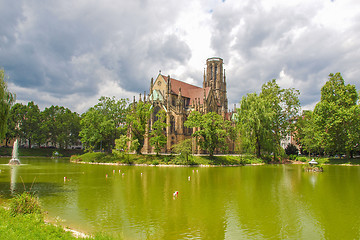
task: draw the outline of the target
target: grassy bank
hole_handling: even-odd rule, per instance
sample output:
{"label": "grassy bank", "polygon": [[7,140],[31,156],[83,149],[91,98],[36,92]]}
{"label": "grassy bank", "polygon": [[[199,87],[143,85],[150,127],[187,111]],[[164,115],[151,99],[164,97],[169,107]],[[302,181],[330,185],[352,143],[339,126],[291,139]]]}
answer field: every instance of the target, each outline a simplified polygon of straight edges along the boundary
{"label": "grassy bank", "polygon": [[[103,163],[133,164],[158,165],[235,165],[258,164],[270,163],[274,164],[283,163],[306,163],[313,159],[305,156],[297,156],[291,159],[285,158],[277,161],[273,161],[272,157],[268,156],[263,159],[258,158],[253,155],[224,155],[211,157],[203,155],[199,156],[200,155],[189,156],[188,161],[180,155],[145,155],[132,154],[124,155],[121,157],[106,153],[94,152],[92,153],[87,153],[80,155],[74,155],[71,157],[71,161],[76,162]],[[343,165],[341,164],[354,165],[360,165],[360,158],[337,158],[321,157],[315,159],[318,163],[322,164]]]}
{"label": "grassy bank", "polygon": [[71,161],[76,162],[89,162],[110,163],[135,164],[158,165],[237,165],[254,164],[258,164],[263,163],[263,160],[250,155],[246,156],[230,155],[215,156],[211,157],[207,156],[189,156],[188,161],[180,155],[146,155],[130,154],[119,157],[112,154],[102,153],[86,153],[82,155],[75,155],[71,157]]}
{"label": "grassy bank", "polygon": [[[51,157],[53,153],[53,152],[57,151],[58,152],[63,156],[65,157],[69,157],[76,154],[83,154],[83,150],[79,149],[64,149],[44,148],[31,148],[33,149],[25,148],[19,148],[18,151],[20,157],[23,156],[30,156],[47,157]],[[11,156],[12,154],[12,148],[10,147],[1,147],[0,150],[0,156]]]}
{"label": "grassy bank", "polygon": [[23,194],[17,195],[7,202],[3,202],[0,206],[0,214],[1,218],[0,225],[0,239],[9,240],[15,239],[19,240],[60,239],[84,239],[109,240],[113,238],[104,234],[97,234],[93,237],[82,237],[80,236],[85,235],[75,231],[65,230],[62,226],[46,223],[44,220],[45,215],[39,204],[38,199],[32,194],[25,192]]}

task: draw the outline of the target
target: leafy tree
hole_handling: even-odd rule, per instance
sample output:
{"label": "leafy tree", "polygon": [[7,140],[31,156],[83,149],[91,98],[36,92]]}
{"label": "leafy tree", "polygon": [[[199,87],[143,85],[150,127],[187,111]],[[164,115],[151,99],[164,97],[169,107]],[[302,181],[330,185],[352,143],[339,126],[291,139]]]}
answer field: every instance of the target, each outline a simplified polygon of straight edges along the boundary
{"label": "leafy tree", "polygon": [[22,139],[27,140],[29,145],[30,149],[33,143],[40,144],[42,138],[40,128],[40,111],[38,105],[37,105],[32,101],[27,104],[28,105],[16,104],[14,105],[15,109],[15,113],[19,130],[19,134],[21,138]]}
{"label": "leafy tree", "polygon": [[304,151],[311,155],[311,153],[318,152],[318,153],[322,152],[321,148],[318,143],[319,143],[318,134],[315,134],[315,127],[314,123],[313,112],[309,110],[305,111],[303,111],[303,113],[297,120],[295,126],[296,124],[295,138],[302,151]]}
{"label": "leafy tree", "polygon": [[100,145],[100,149],[105,148],[109,151],[113,148],[115,144],[115,140],[120,134],[125,132],[124,128],[125,122],[125,117],[127,112],[126,107],[126,100],[124,99],[117,100],[113,97],[114,98],[101,97],[98,104],[91,108],[85,113],[82,116],[82,120],[80,121],[81,127],[80,135],[81,139],[87,150],[92,151],[95,147]]}
{"label": "leafy tree", "polygon": [[341,154],[346,153],[352,157],[353,152],[359,149],[360,133],[360,111],[358,103],[357,105],[358,95],[354,85],[346,85],[340,73],[332,74],[331,72],[329,79],[321,89],[321,101],[315,106],[314,113],[314,118],[315,132],[318,136],[319,140],[319,144],[327,153],[334,154]]}
{"label": "leafy tree", "polygon": [[274,154],[274,159],[282,150],[280,145],[280,141],[289,134],[294,131],[294,122],[299,114],[300,108],[299,95],[299,91],[292,88],[286,89],[281,89],[277,84],[275,78],[262,86],[262,90],[260,94],[260,97],[270,104],[271,114],[272,118],[271,125],[272,139],[272,143],[271,147]]}
{"label": "leafy tree", "polygon": [[107,139],[107,135],[112,129],[112,125],[110,121],[111,120],[107,120],[105,115],[101,114],[101,112],[91,107],[87,112],[83,114],[80,122],[81,128],[80,134],[81,140],[85,147],[85,151],[93,151],[96,146],[100,145],[100,149],[102,150],[102,143],[106,141]]}
{"label": "leafy tree", "polygon": [[144,144],[144,139],[146,131],[146,129],[150,116],[152,110],[151,108],[151,104],[149,103],[145,103],[142,101],[140,101],[136,103],[134,102],[130,107],[129,113],[126,117],[126,122],[131,135],[131,142],[135,141],[133,145],[132,146],[134,147],[137,154],[141,154],[141,150]]}
{"label": "leafy tree", "polygon": [[0,68],[0,139],[1,141],[4,137],[7,131],[7,120],[9,115],[10,109],[15,100],[15,95],[11,93],[7,90],[6,76],[4,70]]}
{"label": "leafy tree", "polygon": [[269,103],[255,93],[251,93],[244,97],[242,99],[240,103],[240,109],[238,109],[239,116],[238,121],[242,139],[242,143],[244,146],[244,148],[255,152],[258,158],[260,158],[262,150],[267,150],[272,149],[268,146],[272,144],[272,139],[271,126],[273,114]]}
{"label": "leafy tree", "polygon": [[130,138],[125,135],[121,135],[120,138],[115,140],[115,147],[112,152],[116,156],[120,158],[124,158],[125,155],[127,155],[127,159],[129,159],[128,152],[129,154],[128,144],[130,140]]}
{"label": "leafy tree", "polygon": [[174,151],[184,157],[186,162],[188,163],[188,158],[190,154],[191,156],[192,150],[192,139],[186,139],[172,146],[172,147]]}
{"label": "leafy tree", "polygon": [[223,119],[219,114],[212,112],[203,115],[196,111],[193,111],[189,116],[187,120],[184,124],[186,127],[190,127],[198,129],[191,135],[197,138],[198,142],[201,148],[208,151],[210,156],[213,156],[216,148],[219,148],[224,151],[228,148],[226,142],[228,138],[234,138],[234,132],[230,121]]}
{"label": "leafy tree", "polygon": [[150,145],[153,146],[156,153],[158,155],[162,148],[166,145],[167,141],[167,139],[165,135],[165,128],[167,127],[166,120],[166,114],[164,110],[160,110],[156,115],[157,116],[157,120],[153,123],[152,130],[150,134],[152,136],[150,140]]}
{"label": "leafy tree", "polygon": [[240,126],[242,138],[242,143],[245,147],[245,148],[256,152],[257,157],[261,157],[262,150],[266,151],[270,153],[274,153],[274,158],[282,152],[280,141],[294,130],[294,121],[300,109],[300,105],[298,97],[299,93],[297,90],[291,89],[281,89],[277,84],[275,78],[262,86],[262,90],[260,94],[252,93],[242,98],[240,105],[238,121]]}
{"label": "leafy tree", "polygon": [[289,143],[286,147],[285,149],[285,153],[288,155],[297,155],[298,153],[299,152],[297,147],[293,144]]}

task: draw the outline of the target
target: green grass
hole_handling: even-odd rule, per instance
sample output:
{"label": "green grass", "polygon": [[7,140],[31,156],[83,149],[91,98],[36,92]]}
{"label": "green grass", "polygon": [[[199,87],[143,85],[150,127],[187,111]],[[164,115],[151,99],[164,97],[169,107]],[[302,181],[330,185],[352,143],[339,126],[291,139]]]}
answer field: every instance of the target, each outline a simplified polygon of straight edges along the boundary
{"label": "green grass", "polygon": [[[83,154],[83,150],[77,149],[62,149],[42,148],[35,148],[31,149],[25,148],[19,148],[18,150],[20,158],[22,156],[30,156],[47,157],[51,157],[54,151],[57,151],[65,157],[69,157],[72,155],[79,154]],[[0,147],[0,156],[11,156],[12,154],[12,148]]]}
{"label": "green grass", "polygon": [[43,220],[42,215],[34,214],[19,214],[15,216],[11,216],[10,211],[8,211],[2,208],[0,210],[1,219],[0,224],[0,239],[6,240],[7,239],[11,240],[14,239],[20,240],[22,239],[26,240],[31,239],[77,239],[68,232],[65,232],[62,227],[58,227],[50,224],[46,224]]}
{"label": "green grass", "polygon": [[360,158],[333,158],[325,157],[321,157],[319,158],[315,158],[316,161],[322,164],[327,164],[338,165],[343,164],[356,165],[360,165]]}
{"label": "green grass", "polygon": [[99,153],[85,153],[87,154],[72,156],[71,159],[73,161],[92,162],[125,163],[137,164],[158,165],[158,164],[165,165],[237,165],[254,164],[263,163],[263,160],[255,157],[251,155],[241,156],[226,155],[224,156],[215,156],[211,157],[207,156],[189,156],[188,162],[182,157],[178,155],[158,155],[160,156],[152,155],[142,155],[132,154],[126,155],[122,158],[119,158],[111,154]]}

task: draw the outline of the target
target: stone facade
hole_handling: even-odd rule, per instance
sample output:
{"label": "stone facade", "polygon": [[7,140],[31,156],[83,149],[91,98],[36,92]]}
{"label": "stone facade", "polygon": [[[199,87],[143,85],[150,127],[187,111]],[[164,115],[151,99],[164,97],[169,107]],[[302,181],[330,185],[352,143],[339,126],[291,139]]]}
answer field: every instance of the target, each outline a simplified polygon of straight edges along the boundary
{"label": "stone facade", "polygon": [[[149,123],[150,132],[153,124],[156,120],[156,114],[163,108],[166,113],[167,128],[166,129],[167,143],[163,151],[169,153],[173,145],[185,139],[190,138],[195,129],[185,128],[184,123],[191,112],[196,111],[205,114],[209,112],[216,112],[224,117],[224,119],[230,119],[230,115],[228,112],[228,103],[226,87],[226,80],[225,71],[223,68],[223,59],[219,58],[209,58],[206,62],[206,67],[204,70],[203,83],[203,87],[198,87],[172,78],[159,73],[155,80],[152,77],[150,85],[150,92],[146,101],[151,103],[153,110]],[[141,152],[148,153],[152,153],[153,149],[149,142],[148,132],[145,137],[144,146]],[[193,146],[193,153],[200,153],[200,150],[194,139]]]}

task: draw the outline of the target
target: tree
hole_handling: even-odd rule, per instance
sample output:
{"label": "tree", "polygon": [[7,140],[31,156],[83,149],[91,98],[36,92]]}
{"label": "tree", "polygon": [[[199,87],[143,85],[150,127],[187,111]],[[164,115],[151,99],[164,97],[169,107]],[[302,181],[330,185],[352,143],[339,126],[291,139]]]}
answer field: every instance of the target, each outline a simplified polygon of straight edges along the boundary
{"label": "tree", "polygon": [[80,121],[81,127],[80,136],[82,141],[85,145],[87,150],[92,151],[96,146],[100,146],[100,149],[104,148],[109,151],[114,148],[115,144],[115,139],[122,133],[123,135],[126,131],[124,130],[125,122],[125,118],[127,111],[126,107],[127,101],[126,99],[117,100],[113,97],[114,98],[101,97],[98,104],[90,108],[86,113],[82,115],[82,120]]}
{"label": "tree", "polygon": [[131,140],[125,135],[121,135],[120,138],[115,140],[115,147],[112,152],[118,157],[120,158],[124,158],[124,155],[127,155],[127,159],[129,158],[128,155],[129,150],[128,147],[128,142]]}
{"label": "tree", "polygon": [[6,78],[7,78],[3,69],[0,69],[0,139],[1,141],[4,137],[7,131],[7,120],[9,115],[10,109],[15,100],[15,95],[8,91],[7,88]]}
{"label": "tree", "polygon": [[186,139],[172,146],[172,147],[175,152],[179,154],[185,158],[186,163],[188,163],[188,158],[190,154],[191,156],[192,150],[192,139]]}
{"label": "tree", "polygon": [[14,105],[16,118],[19,131],[19,136],[20,138],[28,141],[28,145],[30,149],[33,144],[40,144],[42,138],[40,128],[40,111],[38,105],[37,105],[32,101],[26,105],[20,104],[16,104]]}
{"label": "tree", "polygon": [[315,106],[314,113],[314,118],[315,132],[318,136],[319,140],[319,145],[324,148],[325,152],[331,154],[342,154],[346,153],[352,157],[353,152],[359,149],[360,133],[360,113],[359,106],[357,103],[359,97],[354,85],[346,85],[340,73],[332,74],[331,72],[329,79],[321,89],[321,101]]}
{"label": "tree", "polygon": [[156,115],[157,119],[153,124],[152,126],[152,130],[150,134],[152,136],[150,140],[150,145],[153,146],[156,153],[158,155],[162,148],[166,145],[167,141],[167,139],[165,135],[165,128],[167,127],[166,120],[166,114],[164,110],[160,110]]}
{"label": "tree", "polygon": [[255,93],[249,94],[241,100],[239,112],[238,122],[240,126],[242,138],[242,143],[246,146],[245,148],[256,152],[257,157],[261,157],[262,150],[269,152],[274,154],[274,158],[282,151],[280,143],[281,140],[294,130],[294,122],[300,110],[300,105],[298,97],[299,93],[296,89],[281,89],[277,84],[275,78],[262,86],[262,92],[258,95]]}
{"label": "tree", "polygon": [[151,104],[149,103],[144,103],[144,102],[140,100],[140,101],[136,103],[134,102],[130,107],[129,113],[126,117],[126,121],[131,137],[131,141],[137,141],[136,145],[137,146],[133,145],[137,154],[141,154],[141,150],[144,144],[146,129],[150,116],[152,110],[151,108]]}
{"label": "tree", "polygon": [[230,121],[223,119],[219,114],[212,112],[203,115],[196,111],[193,111],[189,116],[187,120],[184,124],[187,127],[196,128],[197,130],[193,133],[192,137],[197,137],[198,142],[201,148],[208,151],[210,156],[213,156],[216,148],[219,148],[224,151],[228,148],[226,142],[228,138],[234,138],[234,132]]}
{"label": "tree", "polygon": [[285,153],[288,155],[297,155],[299,151],[298,150],[298,149],[294,144],[290,143],[286,146],[285,151]]}
{"label": "tree", "polygon": [[272,149],[268,146],[272,144],[272,135],[271,130],[272,114],[270,104],[263,99],[255,93],[251,93],[244,97],[242,99],[240,103],[240,109],[238,109],[238,120],[239,128],[241,133],[242,143],[245,149],[255,152],[258,158],[260,158],[262,150],[267,150]]}
{"label": "tree", "polygon": [[313,112],[309,110],[303,111],[303,113],[297,120],[295,126],[296,124],[295,138],[297,143],[300,147],[302,152],[304,151],[308,153],[310,157],[310,155],[315,152],[319,153],[322,152],[321,148],[319,145],[318,134],[315,134],[315,127],[314,123]]}
{"label": "tree", "polygon": [[298,115],[300,110],[299,91],[292,88],[285,89],[281,89],[277,84],[275,78],[262,86],[262,90],[260,94],[260,97],[270,104],[271,114],[272,118],[271,125],[272,139],[272,143],[271,147],[274,154],[274,158],[276,158],[276,155],[280,153],[282,149],[280,143],[281,139],[285,138],[289,134],[291,134],[294,130],[294,123]]}
{"label": "tree", "polygon": [[80,134],[81,140],[85,147],[85,151],[93,151],[96,146],[100,146],[100,150],[102,150],[103,146],[102,144],[106,145],[107,136],[112,129],[112,125],[110,121],[106,119],[105,115],[102,115],[101,112],[91,107],[87,112],[83,114],[80,122],[81,128]]}

